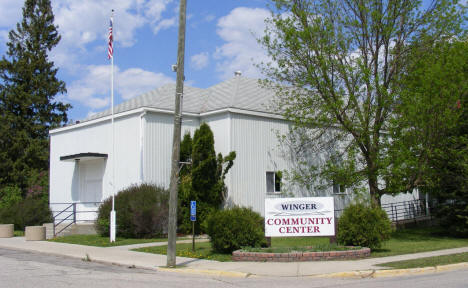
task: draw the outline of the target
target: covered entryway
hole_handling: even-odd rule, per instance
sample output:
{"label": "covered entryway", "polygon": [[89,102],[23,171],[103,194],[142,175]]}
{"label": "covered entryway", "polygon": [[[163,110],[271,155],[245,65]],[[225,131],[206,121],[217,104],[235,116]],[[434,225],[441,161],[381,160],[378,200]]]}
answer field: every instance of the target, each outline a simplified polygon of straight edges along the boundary
{"label": "covered entryway", "polygon": [[72,183],[72,196],[73,202],[77,202],[85,205],[89,203],[101,202],[103,193],[103,179],[107,158],[107,154],[95,153],[88,152],[86,153],[82,153],[64,156],[59,157],[61,161],[67,161],[74,162],[75,166]]}

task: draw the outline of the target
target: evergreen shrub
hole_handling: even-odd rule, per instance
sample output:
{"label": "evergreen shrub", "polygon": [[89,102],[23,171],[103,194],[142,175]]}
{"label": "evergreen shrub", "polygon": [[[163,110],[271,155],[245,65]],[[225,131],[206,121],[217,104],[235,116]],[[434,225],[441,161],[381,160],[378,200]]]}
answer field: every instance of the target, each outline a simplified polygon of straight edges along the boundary
{"label": "evergreen shrub", "polygon": [[231,253],[234,251],[243,247],[266,247],[266,240],[264,234],[264,219],[250,208],[238,207],[233,207],[235,208],[217,211],[211,214],[207,220],[207,232],[211,239],[211,243],[213,250],[222,253]]}
{"label": "evergreen shrub", "polygon": [[4,187],[0,189],[0,210],[7,208],[18,203],[22,201],[22,192],[20,188],[16,186],[12,185],[10,185]]}
{"label": "evergreen shrub", "polygon": [[[167,234],[168,216],[168,201],[169,195],[168,191],[163,188],[154,185],[146,184],[141,184],[128,187],[115,195],[116,226],[116,235],[120,237],[131,238],[147,238],[158,237]],[[112,208],[112,197],[108,197],[100,206],[98,212],[98,218],[96,222],[96,228],[99,234],[103,236],[109,236],[110,213]]]}
{"label": "evergreen shrub", "polygon": [[26,198],[9,206],[6,206],[0,209],[0,223],[5,224],[14,224],[14,230],[24,230],[26,226],[34,226],[52,222],[52,213],[49,207],[48,203],[39,197],[26,197]]}
{"label": "evergreen shrub", "polygon": [[338,226],[337,240],[340,244],[345,245],[359,246],[371,248],[371,249],[380,248],[383,242],[389,239],[392,231],[391,223],[385,211],[378,207],[371,207],[360,203],[350,205],[344,209],[343,213],[339,219]]}

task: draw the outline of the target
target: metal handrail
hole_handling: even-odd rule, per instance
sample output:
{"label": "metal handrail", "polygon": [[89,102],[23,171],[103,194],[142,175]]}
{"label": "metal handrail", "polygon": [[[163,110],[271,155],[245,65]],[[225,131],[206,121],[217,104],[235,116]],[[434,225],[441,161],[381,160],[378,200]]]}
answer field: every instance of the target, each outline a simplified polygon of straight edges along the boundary
{"label": "metal handrail", "polygon": [[[95,204],[101,204],[102,202],[76,202],[72,203],[49,203],[52,205],[68,205],[66,208],[60,211],[52,211],[52,213],[58,212],[57,214],[53,215],[53,233],[54,237],[55,237],[69,227],[77,222],[77,217],[75,216],[79,213],[97,213],[97,211],[77,211],[77,204],[94,204],[97,206],[99,206]],[[67,220],[72,220],[70,223],[61,229],[59,230],[61,231],[56,232],[56,228],[61,224]],[[70,213],[69,215],[64,218],[59,218],[57,217],[65,213]],[[68,209],[73,208],[71,211]],[[70,219],[70,217],[74,218]]]}
{"label": "metal handrail", "polygon": [[[392,203],[381,205],[381,207],[387,214],[392,222],[397,223],[401,221],[415,220],[419,218],[430,217],[431,215],[430,211],[434,210],[433,209],[432,205],[428,205],[424,199],[420,199],[418,200],[414,200]],[[344,209],[335,210],[335,216],[340,216]]]}
{"label": "metal handrail", "polygon": [[59,234],[66,229],[76,222],[75,220],[72,222],[71,222],[59,231],[56,234],[55,231],[55,227],[62,223],[66,220],[71,216],[74,216],[74,214],[71,214],[65,218],[60,222],[55,225],[55,221],[54,224],[54,236],[55,238],[57,234]]}
{"label": "metal handrail", "polygon": [[[54,219],[61,214],[68,211],[65,210],[67,210],[75,204],[73,203],[71,204],[67,207],[61,211],[57,215],[53,216],[54,218]],[[68,203],[62,203],[65,204],[70,204]],[[57,203],[58,204],[63,204],[61,203]],[[51,204],[55,204],[55,203],[51,203]]]}

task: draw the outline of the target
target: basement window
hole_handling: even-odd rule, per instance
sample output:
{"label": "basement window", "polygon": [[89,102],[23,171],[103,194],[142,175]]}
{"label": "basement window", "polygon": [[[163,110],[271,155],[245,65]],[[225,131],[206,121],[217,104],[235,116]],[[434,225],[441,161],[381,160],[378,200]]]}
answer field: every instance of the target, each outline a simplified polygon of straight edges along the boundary
{"label": "basement window", "polygon": [[266,179],[267,193],[279,193],[281,192],[282,180],[282,175],[281,171],[271,172],[273,171],[267,171],[266,174]]}

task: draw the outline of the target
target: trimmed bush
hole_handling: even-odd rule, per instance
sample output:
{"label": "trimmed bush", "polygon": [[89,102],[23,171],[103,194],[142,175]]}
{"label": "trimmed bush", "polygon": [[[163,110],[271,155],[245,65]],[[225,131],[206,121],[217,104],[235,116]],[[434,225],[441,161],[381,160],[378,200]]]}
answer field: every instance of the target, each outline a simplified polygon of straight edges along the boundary
{"label": "trimmed bush", "polygon": [[0,191],[0,210],[3,209],[7,208],[18,203],[22,201],[22,192],[20,188],[16,186],[10,185],[1,188]]}
{"label": "trimmed bush", "polygon": [[40,225],[52,222],[52,214],[49,207],[48,203],[41,198],[37,197],[26,197],[25,199],[20,201],[13,204],[8,207],[3,207],[0,211],[0,223],[9,224],[14,224],[16,230],[24,230],[25,226],[31,226]]}
{"label": "trimmed bush", "polygon": [[339,219],[338,226],[337,240],[340,244],[347,245],[367,247],[373,249],[381,247],[382,243],[390,238],[392,230],[391,223],[385,211],[378,207],[370,207],[363,204],[352,204],[344,209],[343,213]]}
{"label": "trimmed bush", "polygon": [[213,250],[222,253],[231,253],[236,250],[246,246],[253,247],[262,247],[266,246],[266,240],[264,234],[264,219],[250,208],[245,208],[235,207],[233,208],[214,212],[207,218],[207,232],[211,239],[211,243]]}
{"label": "trimmed bush", "polygon": [[[115,197],[116,223],[116,235],[120,237],[133,238],[149,238],[161,236],[167,234],[168,214],[168,191],[160,187],[148,184],[142,184],[137,186],[132,186],[119,192]],[[98,212],[98,218],[96,222],[96,228],[99,234],[103,236],[109,236],[110,213],[112,208],[112,197],[108,197],[101,205]]]}

